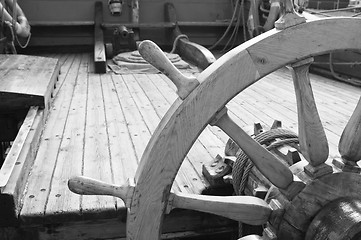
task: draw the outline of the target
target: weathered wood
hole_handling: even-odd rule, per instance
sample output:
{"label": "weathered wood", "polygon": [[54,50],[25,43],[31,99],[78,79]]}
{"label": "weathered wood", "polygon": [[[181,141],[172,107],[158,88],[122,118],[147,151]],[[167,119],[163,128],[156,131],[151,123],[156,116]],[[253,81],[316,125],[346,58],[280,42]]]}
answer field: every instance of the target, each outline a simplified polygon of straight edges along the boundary
{"label": "weathered wood", "polygon": [[[18,159],[23,150],[24,146],[28,140],[28,135],[34,130],[33,125],[38,115],[39,107],[31,107],[28,112],[28,113],[23,122],[8,154],[4,162],[1,167],[0,172],[0,189],[4,187],[7,183]],[[35,126],[41,128],[43,126]]]}
{"label": "weathered wood", "polygon": [[[218,153],[222,151],[223,143],[218,138],[218,137],[206,128],[196,141],[187,156],[176,178],[175,183],[180,186],[187,184],[188,188],[180,188],[182,192],[199,193],[205,188],[208,187],[208,183],[204,178],[201,172],[203,163],[211,162]],[[139,75],[135,78],[143,90],[143,92],[146,92],[151,102],[159,117],[162,117],[167,111],[171,105],[178,97],[176,93],[175,94],[176,88],[164,75],[150,75],[145,78]],[[178,182],[181,175],[184,180],[178,183]],[[194,168],[198,175],[198,176],[192,173]],[[147,101],[142,100],[143,104]],[[156,126],[152,129],[155,130]],[[159,118],[157,122],[161,119]]]}
{"label": "weathered wood", "polygon": [[286,189],[293,181],[293,177],[292,173],[287,166],[282,163],[276,156],[263,147],[253,139],[232,120],[227,113],[226,109],[219,111],[215,117],[210,124],[215,125],[219,127],[231,137],[237,144],[249,157],[252,161],[265,176],[275,185],[280,188]]}
{"label": "weathered wood", "polygon": [[[288,222],[295,229],[300,230],[301,238],[293,238],[296,239],[302,239],[315,215],[319,212],[320,209],[330,202],[343,197],[359,198],[359,193],[361,184],[361,177],[359,174],[351,173],[334,173],[336,174],[326,175],[308,184],[301,193],[297,195],[287,209],[284,215],[284,222]],[[281,235],[287,236],[289,229]],[[300,207],[302,206],[308,206],[306,207]]]}
{"label": "weathered wood", "polygon": [[128,184],[121,186],[116,185],[97,180],[87,177],[82,176],[72,177],[74,178],[69,179],[68,184],[69,189],[73,192],[82,195],[105,195],[117,197],[122,199],[126,205],[129,205],[129,201],[131,200],[133,189],[132,185],[135,184],[129,182]]}
{"label": "weathered wood", "polygon": [[361,139],[361,99],[360,99],[354,111],[343,132],[340,139],[339,147],[339,151],[342,157],[350,161],[356,162],[360,160],[361,160],[361,151],[360,147]]}
{"label": "weathered wood", "polygon": [[1,79],[0,84],[0,110],[28,109],[31,106],[37,106],[48,109],[51,101],[51,96],[59,73],[60,67],[57,59],[51,58],[22,55],[0,55],[0,75]]}
{"label": "weathered wood", "polygon": [[[40,203],[46,204],[45,211],[45,216],[52,221],[63,219],[68,219],[70,222],[72,218],[68,216],[79,209],[81,198],[74,194],[64,187],[64,179],[68,179],[72,176],[81,174],[84,139],[87,91],[88,86],[87,82],[86,71],[88,71],[88,63],[90,59],[88,54],[78,55],[69,69],[62,85],[59,86],[59,98],[64,98],[71,99],[71,102],[62,104],[58,101],[55,102],[51,114],[55,114],[48,118],[47,127],[51,127],[54,121],[60,126],[65,127],[61,130],[53,129],[55,133],[62,141],[52,149],[52,143],[47,143],[50,151],[45,154],[54,155],[56,147],[58,147],[57,156],[52,156],[42,155],[45,159],[45,164],[49,164],[54,163],[52,159],[56,157],[56,166],[51,178],[51,185],[48,187],[42,182],[38,185],[42,187],[41,193],[45,192],[48,196],[47,201]],[[52,141],[56,142],[58,139],[47,133],[46,137],[42,141],[41,145]],[[67,113],[66,121],[63,116],[58,114],[58,110]],[[64,216],[64,212],[71,213]],[[49,171],[50,166],[44,171]],[[38,192],[34,191],[33,194]]]}
{"label": "weathered wood", "polygon": [[[61,179],[63,173],[66,176],[74,172],[80,171],[82,163],[74,161],[63,165],[69,168],[61,168],[63,162],[59,160],[59,168],[55,173],[58,178],[53,179],[53,174],[55,166],[58,160],[58,153],[63,139],[68,139],[69,135],[63,138],[64,130],[66,126],[70,127],[70,125],[66,125],[70,109],[75,109],[75,105],[71,105],[73,99],[74,93],[78,93],[79,98],[82,99],[82,103],[86,103],[87,75],[89,58],[89,54],[83,54],[80,65],[74,65],[71,70],[72,73],[62,87],[54,101],[54,106],[51,111],[47,120],[46,127],[42,135],[38,151],[32,167],[32,173],[28,179],[28,190],[23,197],[27,201],[24,201],[19,217],[25,222],[29,223],[42,222],[44,217],[44,209],[49,201],[51,207],[55,205],[54,202],[59,204],[57,208],[51,208],[55,210],[49,211],[50,216],[52,212],[60,213],[65,209],[70,212],[74,207],[79,210],[79,196],[72,194],[69,190],[65,191],[64,184],[65,179]],[[49,198],[50,190],[55,191],[52,198]],[[69,199],[67,193],[76,197],[76,199]],[[72,132],[76,134],[81,134],[81,131],[77,130]],[[62,201],[58,194],[68,200]],[[79,118],[76,120],[81,124],[83,119]],[[57,192],[60,188],[64,192]],[[82,104],[78,107],[82,110]],[[82,145],[80,149],[83,149],[83,143]],[[78,146],[74,144],[72,147]],[[73,152],[77,152],[75,148]],[[63,157],[61,153],[60,159]],[[54,182],[54,186],[50,185]],[[79,90],[74,91],[74,88]],[[74,100],[74,103],[78,101]],[[68,160],[72,160],[70,157]]]}
{"label": "weathered wood", "polygon": [[341,136],[338,148],[342,158],[334,158],[332,162],[335,166],[346,172],[354,172],[361,173],[361,168],[357,165],[357,161],[361,160],[361,152],[360,148],[361,136],[360,123],[361,125],[361,99],[359,99],[358,103],[345,128]]}
{"label": "weathered wood", "polygon": [[143,58],[155,67],[168,77],[177,87],[177,93],[181,99],[185,99],[199,84],[196,78],[192,77],[187,77],[182,74],[171,62],[165,55],[161,49],[157,45],[151,41],[147,40],[141,42],[139,46],[139,52]]}
{"label": "weathered wood", "polygon": [[330,239],[332,238],[341,240],[356,239],[360,237],[361,227],[361,203],[360,199],[354,198],[344,197],[327,204],[315,217],[312,221],[306,235],[305,240],[315,240]]}
{"label": "weathered wood", "polygon": [[329,154],[329,149],[327,139],[319,116],[314,97],[309,76],[309,65],[313,62],[313,58],[309,58],[293,64],[289,67],[292,73],[297,102],[298,120],[298,125],[299,143],[304,156],[310,164],[305,169],[311,176],[317,177],[332,172],[332,167],[325,164]]}
{"label": "weathered wood", "polygon": [[176,48],[179,52],[182,57],[191,62],[202,69],[206,68],[216,60],[213,54],[209,50],[202,46],[196,43],[189,41],[187,37],[181,33],[178,24],[176,10],[173,3],[165,3],[165,21],[168,22],[174,23],[176,27],[172,30],[173,36],[173,41],[178,40]]}
{"label": "weathered wood", "polygon": [[[105,108],[103,98],[100,75],[92,73],[88,73],[87,77],[88,87],[88,91],[86,111],[86,118],[84,142],[84,150],[82,170],[82,175],[100,180],[108,183],[112,183],[112,174],[110,154],[108,149],[109,145],[106,124]],[[98,209],[107,209],[103,213],[105,217],[111,217],[116,215],[116,202],[115,198],[108,196],[91,196],[87,195],[82,197],[81,211],[84,215],[89,214],[99,214]],[[88,66],[91,70],[92,65]]]}
{"label": "weathered wood", "polygon": [[[234,96],[260,78],[296,59],[305,58],[309,56],[338,48],[359,48],[361,44],[354,40],[360,32],[356,30],[353,34],[346,33],[342,26],[347,23],[356,27],[360,20],[352,19],[327,20],[310,22],[286,29],[281,32],[271,31],[229,52],[213,64],[197,77],[201,84],[183,101],[177,100],[161,122],[149,143],[144,153],[136,174],[136,184],[134,198],[138,200],[132,203],[128,217],[127,224],[128,228],[127,233],[129,239],[140,239],[159,238],[162,216],[165,209],[164,200],[168,198],[171,184],[182,161],[196,138],[216,112],[220,109]],[[323,35],[307,35],[308,40],[304,41],[301,36],[314,28],[318,29],[321,26],[332,32],[337,29],[338,40],[332,41],[325,41],[330,38],[326,32],[321,30]],[[264,51],[271,46],[271,51],[267,51],[267,55],[263,55]],[[287,38],[287,42],[280,42],[279,38]],[[288,51],[279,53],[277,49],[286,49]],[[345,42],[345,36],[351,40]],[[184,126],[192,126],[185,130]],[[289,44],[290,48],[284,47]]]}
{"label": "weathered wood", "polygon": [[101,27],[101,25],[103,21],[103,7],[102,2],[95,2],[94,13],[94,56],[95,72],[98,73],[105,73],[106,71],[106,54],[103,36],[103,31]]}
{"label": "weathered wood", "polygon": [[[23,192],[27,184],[26,183],[38,149],[41,134],[43,130],[45,119],[43,110],[39,110],[37,106],[30,110],[28,115],[29,119],[26,119],[20,130],[19,137],[16,138],[4,165],[0,172],[4,173],[1,180],[4,180],[5,185],[1,187],[0,202],[2,217],[0,221],[1,226],[13,225],[17,223],[17,219],[21,208],[21,201],[23,198]],[[10,164],[8,169],[6,166]],[[9,172],[5,172],[6,168]],[[14,166],[10,167],[12,163]],[[7,177],[9,180],[5,181]]]}
{"label": "weathered wood", "polygon": [[178,193],[176,194],[172,193],[169,198],[170,208],[179,208],[193,210],[215,214],[248,224],[254,225],[258,225],[265,224],[270,216],[272,210],[271,209],[264,200],[255,197],[249,196],[226,196],[222,197],[218,196],[210,196],[190,194],[186,194]]}

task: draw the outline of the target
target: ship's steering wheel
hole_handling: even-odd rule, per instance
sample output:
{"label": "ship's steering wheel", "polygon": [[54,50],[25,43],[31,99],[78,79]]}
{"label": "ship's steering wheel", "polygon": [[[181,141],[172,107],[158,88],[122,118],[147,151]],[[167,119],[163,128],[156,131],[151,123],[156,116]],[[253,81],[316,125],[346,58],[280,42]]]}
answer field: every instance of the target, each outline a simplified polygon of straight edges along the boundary
{"label": "ship's steering wheel", "polygon": [[[355,173],[332,173],[332,168],[325,163],[328,156],[328,145],[321,122],[318,115],[307,73],[310,57],[336,50],[351,49],[361,49],[361,19],[351,18],[330,18],[306,22],[280,30],[273,29],[241,45],[227,53],[206,69],[195,79],[185,77],[162,58],[156,45],[149,41],[143,42],[139,49],[143,56],[166,74],[177,85],[180,98],[176,100],[161,121],[146,148],[137,170],[133,185],[125,186],[115,186],[82,177],[77,177],[69,180],[71,190],[81,194],[107,194],[120,197],[125,201],[128,208],[127,223],[127,239],[147,240],[152,239],[160,239],[163,218],[167,209],[175,207],[200,210],[226,216],[246,223],[260,225],[270,220],[277,213],[265,201],[252,196],[220,197],[176,194],[170,192],[174,180],[184,158],[199,135],[208,124],[219,126],[247,153],[259,169],[288,199],[290,204],[279,217],[278,226],[274,229],[279,239],[321,239],[317,224],[328,218],[328,213],[340,210],[340,206],[346,201],[356,203],[361,189],[361,176]],[[232,98],[254,83],[283,66],[291,66],[294,75],[299,118],[299,134],[301,149],[309,163],[304,170],[313,180],[305,184],[294,180],[293,173],[274,156],[250,137],[228,117],[225,106]],[[360,124],[361,104],[359,103],[344,131],[340,143],[340,154],[345,157],[345,164],[355,163],[361,156],[359,147],[361,136]],[[353,228],[347,233],[353,238],[361,232],[359,224],[349,221],[346,225]],[[258,236],[248,236],[243,239],[263,239]],[[296,232],[290,238],[286,237],[292,231]],[[358,201],[355,212],[360,213]],[[313,218],[320,220],[316,223],[312,222]],[[293,217],[298,220],[289,223]],[[348,230],[344,227],[341,232]]]}

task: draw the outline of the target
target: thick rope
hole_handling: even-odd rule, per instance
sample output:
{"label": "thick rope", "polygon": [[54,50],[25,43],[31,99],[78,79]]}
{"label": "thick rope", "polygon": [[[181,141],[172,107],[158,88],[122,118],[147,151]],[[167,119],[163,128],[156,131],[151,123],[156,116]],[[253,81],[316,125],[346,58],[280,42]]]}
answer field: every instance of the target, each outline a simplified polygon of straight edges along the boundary
{"label": "thick rope", "polygon": [[188,40],[189,40],[188,36],[184,34],[181,34],[177,36],[174,41],[173,44],[172,50],[170,52],[172,55],[175,51],[177,46],[178,41],[182,38],[184,38]]}
{"label": "thick rope", "polygon": [[[240,149],[237,154],[238,154],[237,158],[233,166],[232,173],[233,181],[233,185],[236,195],[244,195],[244,191],[247,183],[249,174],[254,166],[253,162],[249,158],[244,152]],[[276,129],[272,129],[268,131],[260,133],[253,138],[262,145],[264,144],[269,145],[265,148],[268,150],[272,150],[283,145],[294,143],[298,143],[298,136],[293,131],[278,128]],[[243,223],[239,222],[238,227],[239,237],[243,237]]]}
{"label": "thick rope", "polygon": [[[244,189],[240,189],[243,173],[246,166],[247,161],[250,161],[247,155],[241,150],[240,150],[238,154],[237,158],[234,164],[233,165],[232,175],[233,179],[233,186],[236,194],[238,195],[242,195],[244,193],[242,193]],[[293,131],[278,128],[276,129],[272,129],[268,131],[260,133],[254,137],[255,141],[256,141],[261,144],[261,145],[266,144],[278,138],[282,139],[297,138],[298,136]]]}

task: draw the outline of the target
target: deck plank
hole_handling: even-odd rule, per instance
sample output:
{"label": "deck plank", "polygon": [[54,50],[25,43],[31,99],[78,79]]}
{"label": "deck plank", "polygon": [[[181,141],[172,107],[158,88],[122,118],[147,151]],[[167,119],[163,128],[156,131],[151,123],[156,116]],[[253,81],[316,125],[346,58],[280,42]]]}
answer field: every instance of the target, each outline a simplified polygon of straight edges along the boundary
{"label": "deck plank", "polygon": [[72,176],[81,174],[83,154],[83,146],[85,131],[85,114],[87,94],[87,62],[89,58],[86,54],[81,57],[74,59],[74,63],[69,70],[70,75],[76,76],[73,96],[69,110],[68,116],[61,142],[52,181],[48,200],[45,211],[46,217],[54,221],[57,218],[68,221],[75,217],[70,214],[79,210],[80,202],[80,196],[70,192],[67,187],[67,180]]}
{"label": "deck plank", "polygon": [[[110,156],[111,160],[114,184],[121,185],[126,184],[127,179],[134,177],[138,163],[138,161],[132,141],[123,112],[123,107],[120,103],[118,96],[118,93],[113,82],[112,75],[108,74],[104,75],[101,75],[101,80],[103,92],[105,108],[105,113],[107,121],[107,127],[109,143]],[[124,202],[120,199],[117,199],[117,209],[121,209],[125,210]]]}
{"label": "deck plank", "polygon": [[[194,170],[199,174],[199,178],[195,177],[191,178],[193,181],[198,181],[200,178],[204,183],[204,187],[208,187],[208,183],[205,181],[201,172],[202,170],[202,165],[211,161],[215,158],[217,154],[223,155],[225,143],[220,140],[213,132],[209,130],[209,127],[206,127],[194,144],[190,150],[187,156],[188,158],[183,162],[183,166],[190,164],[192,165]],[[149,75],[149,77],[152,81],[154,85],[158,88],[164,98],[164,101],[167,101],[169,105],[167,109],[168,110],[170,106],[179,96],[175,93],[176,90],[173,84],[169,84],[170,81],[165,77],[161,75]],[[193,189],[191,193],[198,193],[204,189],[202,188],[200,189]],[[182,174],[186,173],[184,177],[188,174],[181,168],[178,174]]]}
{"label": "deck plank", "polygon": [[[100,75],[92,72],[88,72],[88,87],[87,106],[86,113],[83,163],[83,175],[92,178],[106,182],[111,183],[113,178],[112,173],[110,160],[108,136],[106,127],[107,127],[101,82]],[[108,196],[96,196],[82,195],[81,210],[83,215],[91,215],[95,214],[99,217],[115,217],[116,207],[116,201],[114,197]],[[90,61],[91,66],[94,63]],[[92,70],[92,66],[88,67]],[[98,212],[100,208],[102,211]]]}
{"label": "deck plank", "polygon": [[[153,93],[151,99],[155,99],[159,102],[162,95],[160,92],[155,91],[157,88],[152,88],[150,84],[146,86],[150,88],[144,89],[146,82],[150,80],[144,75],[137,74],[133,77],[128,79],[127,83],[128,87],[134,96],[137,96],[134,98],[138,107],[144,107],[142,113],[146,123],[150,129],[150,133],[153,134],[157,126],[161,119],[164,115],[166,110],[168,110],[169,106],[163,105],[154,105],[145,93]],[[185,161],[180,171],[182,171],[190,174],[180,174],[176,177],[175,186],[172,187],[174,191],[179,187],[182,191],[195,193],[202,188],[203,184],[200,180],[200,176],[194,171],[188,161]],[[165,100],[162,101],[166,102]],[[147,111],[144,110],[147,109]]]}
{"label": "deck plank", "polygon": [[[57,160],[58,153],[67,120],[74,89],[74,85],[78,72],[76,65],[73,69],[73,74],[71,74],[63,85],[61,90],[55,98],[49,115],[46,124],[40,143],[37,155],[31,173],[29,177],[27,190],[24,196],[25,201],[20,214],[22,221],[31,223],[35,221],[43,221],[47,201],[54,170]],[[87,64],[82,62],[82,66]]]}

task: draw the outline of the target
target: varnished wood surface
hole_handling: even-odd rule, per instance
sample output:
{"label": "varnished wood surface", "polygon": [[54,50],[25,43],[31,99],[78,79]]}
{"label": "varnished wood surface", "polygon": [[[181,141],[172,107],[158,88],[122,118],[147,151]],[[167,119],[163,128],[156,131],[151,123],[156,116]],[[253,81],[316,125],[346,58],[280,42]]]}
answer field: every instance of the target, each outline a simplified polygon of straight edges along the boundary
{"label": "varnished wood surface", "polygon": [[[28,182],[20,215],[21,226],[34,226],[52,223],[79,222],[84,225],[86,220],[103,219],[125,218],[124,202],[109,196],[80,196],[69,191],[67,181],[70,177],[82,175],[118,185],[124,184],[128,178],[134,177],[137,166],[148,141],[165,113],[177,98],[175,86],[166,77],[159,74],[133,75],[95,74],[91,54],[70,54],[60,56],[63,64],[55,99],[48,117],[34,164]],[[274,119],[281,120],[284,127],[297,132],[297,124],[296,99],[291,74],[287,69],[280,69],[244,91],[227,104],[231,116],[242,127],[258,122],[264,125],[271,125]],[[337,147],[340,136],[359,99],[361,89],[311,74],[311,82],[320,116],[330,145],[330,156],[339,156]],[[223,152],[228,137],[216,127],[207,127],[195,143],[184,161],[172,187],[174,192],[200,193],[207,185],[201,174],[202,164],[209,161],[218,154]],[[178,211],[174,218],[166,217],[165,225],[180,216]],[[109,236],[124,234],[124,229],[110,233]],[[59,237],[59,233],[54,231],[47,234]],[[199,216],[194,215],[194,219],[203,219]],[[173,227],[167,227],[173,231],[178,230]],[[88,230],[83,227],[83,233]],[[99,226],[98,222],[92,225]]]}

